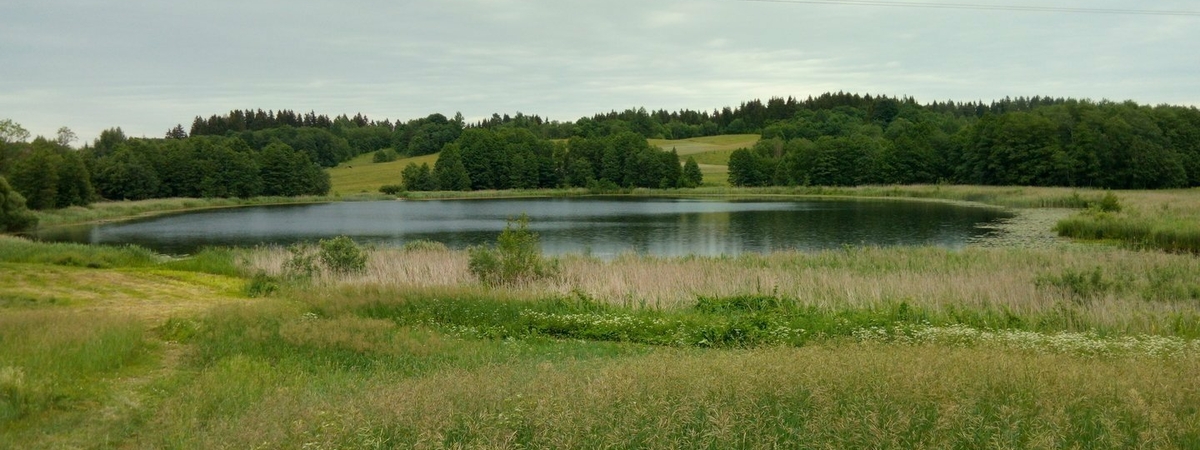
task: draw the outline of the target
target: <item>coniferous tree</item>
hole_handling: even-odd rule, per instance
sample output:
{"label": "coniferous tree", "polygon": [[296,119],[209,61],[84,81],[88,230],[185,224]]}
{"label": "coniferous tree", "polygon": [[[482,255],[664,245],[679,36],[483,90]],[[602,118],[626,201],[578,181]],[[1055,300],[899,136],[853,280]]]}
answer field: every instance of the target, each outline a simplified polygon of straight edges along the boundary
{"label": "coniferous tree", "polygon": [[687,188],[692,188],[700,186],[703,181],[703,175],[696,161],[693,157],[689,156],[686,161],[682,170],[679,186]]}

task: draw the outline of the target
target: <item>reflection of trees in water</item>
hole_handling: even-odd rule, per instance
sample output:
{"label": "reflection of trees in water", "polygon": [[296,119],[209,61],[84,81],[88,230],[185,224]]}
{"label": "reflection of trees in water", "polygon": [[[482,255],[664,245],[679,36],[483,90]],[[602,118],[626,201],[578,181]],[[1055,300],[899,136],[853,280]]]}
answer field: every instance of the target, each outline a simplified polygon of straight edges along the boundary
{"label": "reflection of trees in water", "polygon": [[532,227],[540,234],[544,251],[551,254],[591,251],[596,256],[609,256],[629,251],[658,255],[709,255],[789,249],[812,250],[854,245],[938,245],[954,247],[964,245],[970,237],[984,233],[975,225],[1000,218],[1005,214],[992,210],[934,203],[873,201],[751,202],[644,201],[597,202],[557,199],[550,201],[460,202],[397,204],[339,204],[326,210],[310,205],[305,210],[281,208],[226,210],[221,214],[176,216],[135,224],[64,228],[40,236],[44,240],[98,243],[133,243],[172,254],[191,253],[204,246],[254,246],[265,242],[282,245],[346,234],[365,244],[398,245],[418,239],[437,241],[457,249],[494,242],[504,225],[503,216],[530,210],[535,211]]}

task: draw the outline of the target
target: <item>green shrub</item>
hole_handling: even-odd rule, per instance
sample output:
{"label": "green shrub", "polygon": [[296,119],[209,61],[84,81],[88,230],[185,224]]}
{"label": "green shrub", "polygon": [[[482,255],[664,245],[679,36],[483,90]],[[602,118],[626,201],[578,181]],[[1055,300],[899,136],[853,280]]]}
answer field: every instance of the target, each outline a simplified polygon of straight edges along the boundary
{"label": "green shrub", "polygon": [[382,163],[396,161],[399,157],[398,153],[393,149],[389,148],[376,151],[373,156],[373,163]]}
{"label": "green shrub", "polygon": [[469,257],[469,270],[485,284],[490,286],[511,285],[535,281],[553,276],[558,271],[552,261],[547,261],[541,254],[538,235],[528,229],[529,218],[523,214],[518,218],[509,221],[498,239],[495,248],[478,246],[468,249]]}
{"label": "green shrub", "polygon": [[318,254],[320,260],[327,269],[334,273],[339,274],[359,273],[365,271],[367,256],[367,252],[359,246],[350,238],[346,236],[339,236],[334,238],[320,240],[318,245],[319,249]]}
{"label": "green shrub", "polygon": [[1123,209],[1117,196],[1110,191],[1108,191],[1104,197],[1098,202],[1097,207],[1104,212],[1119,212]]}
{"label": "green shrub", "polygon": [[379,191],[384,194],[397,196],[402,194],[406,191],[403,185],[384,185],[380,187]]}
{"label": "green shrub", "polygon": [[279,290],[279,286],[275,280],[263,272],[258,272],[247,282],[244,289],[244,293],[250,298],[265,297]]}

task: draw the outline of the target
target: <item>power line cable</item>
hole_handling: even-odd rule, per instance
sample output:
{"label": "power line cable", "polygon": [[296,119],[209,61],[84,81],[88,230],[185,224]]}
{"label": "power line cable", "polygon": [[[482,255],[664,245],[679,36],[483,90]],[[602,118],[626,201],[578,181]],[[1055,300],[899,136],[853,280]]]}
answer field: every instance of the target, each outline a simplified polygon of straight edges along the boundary
{"label": "power line cable", "polygon": [[1005,11],[1091,14],[1171,16],[1200,17],[1200,11],[1157,10],[1064,7],[1042,6],[998,5],[966,4],[962,3],[922,2],[902,2],[859,0],[742,0],[740,1],[768,3],[808,4],[851,6],[870,6],[945,9]]}

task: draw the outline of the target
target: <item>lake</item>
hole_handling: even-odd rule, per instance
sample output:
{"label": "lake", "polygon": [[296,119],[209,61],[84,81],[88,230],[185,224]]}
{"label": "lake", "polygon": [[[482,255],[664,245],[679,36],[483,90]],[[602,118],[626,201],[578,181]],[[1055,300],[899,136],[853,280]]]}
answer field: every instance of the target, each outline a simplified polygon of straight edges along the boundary
{"label": "lake", "polygon": [[739,254],[787,249],[807,251],[842,247],[846,245],[887,246],[932,245],[957,249],[989,232],[987,226],[1012,215],[1000,210],[932,202],[887,200],[748,200],[603,197],[570,198],[342,202],[319,204],[263,206],[199,211],[131,221],[49,229],[36,234],[40,240],[102,244],[135,244],[169,254],[189,254],[204,246],[247,246],[296,243],[346,234],[363,244],[398,245],[420,239],[439,241],[454,249],[493,242],[509,219],[523,213],[530,217],[530,228],[540,234],[543,251],[549,254],[584,253],[606,258],[630,251],[660,256]]}

